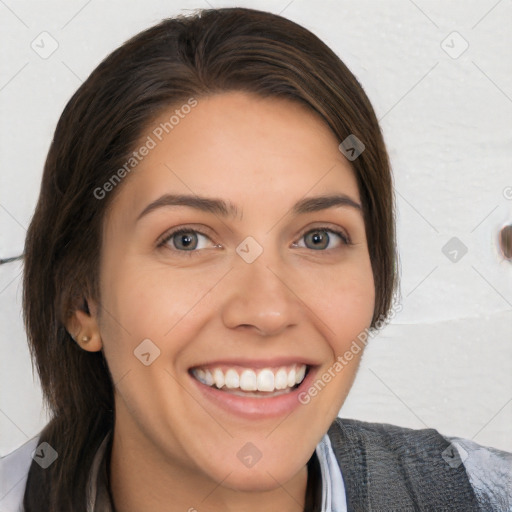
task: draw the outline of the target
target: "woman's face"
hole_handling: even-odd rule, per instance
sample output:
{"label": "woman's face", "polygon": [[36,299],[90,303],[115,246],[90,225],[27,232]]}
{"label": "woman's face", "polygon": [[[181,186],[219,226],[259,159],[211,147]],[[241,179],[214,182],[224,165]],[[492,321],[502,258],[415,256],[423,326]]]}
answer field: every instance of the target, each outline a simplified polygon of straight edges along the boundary
{"label": "woman's face", "polygon": [[[270,490],[300,473],[340,409],[353,382],[362,352],[356,353],[350,363],[335,371],[336,358],[344,354],[358,334],[370,325],[374,309],[374,286],[362,212],[348,202],[361,203],[352,167],[338,149],[339,142],[321,119],[298,104],[279,99],[263,99],[241,92],[230,92],[202,98],[165,133],[160,124],[167,122],[176,109],[164,113],[140,139],[151,148],[125,179],[105,220],[100,273],[101,292],[98,325],[106,358],[115,384],[116,434],[125,446],[144,454],[145,460],[160,462],[233,489]],[[341,196],[350,200],[326,204],[312,197]],[[308,371],[299,388],[288,387],[300,379],[305,364]],[[307,393],[319,379],[330,374],[317,387],[317,392]],[[186,232],[171,235],[178,227]]]}

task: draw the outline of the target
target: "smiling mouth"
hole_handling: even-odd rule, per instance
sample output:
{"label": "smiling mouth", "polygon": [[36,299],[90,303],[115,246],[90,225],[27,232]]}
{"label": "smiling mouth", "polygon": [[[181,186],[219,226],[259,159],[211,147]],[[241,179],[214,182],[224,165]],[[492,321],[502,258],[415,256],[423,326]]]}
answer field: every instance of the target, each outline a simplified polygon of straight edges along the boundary
{"label": "smiling mouth", "polygon": [[192,368],[189,372],[193,378],[205,385],[231,394],[247,397],[251,396],[261,398],[266,398],[290,393],[301,384],[309,370],[308,365],[296,363],[291,365],[276,367],[268,367],[258,369],[226,366],[198,367]]}

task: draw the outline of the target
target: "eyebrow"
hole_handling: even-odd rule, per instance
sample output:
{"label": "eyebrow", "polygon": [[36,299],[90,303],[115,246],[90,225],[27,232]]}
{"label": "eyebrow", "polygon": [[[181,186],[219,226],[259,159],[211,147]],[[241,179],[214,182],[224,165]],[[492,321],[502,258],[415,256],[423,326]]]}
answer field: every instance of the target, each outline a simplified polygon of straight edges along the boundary
{"label": "eyebrow", "polygon": [[[216,198],[211,198],[194,195],[166,194],[160,197],[146,206],[138,216],[136,220],[137,221],[149,213],[160,208],[170,206],[185,206],[224,217],[235,217],[241,214],[241,210],[232,202]],[[297,215],[314,212],[337,207],[347,207],[362,212],[361,204],[345,194],[336,194],[332,195],[317,196],[300,199],[292,208],[292,213]]]}

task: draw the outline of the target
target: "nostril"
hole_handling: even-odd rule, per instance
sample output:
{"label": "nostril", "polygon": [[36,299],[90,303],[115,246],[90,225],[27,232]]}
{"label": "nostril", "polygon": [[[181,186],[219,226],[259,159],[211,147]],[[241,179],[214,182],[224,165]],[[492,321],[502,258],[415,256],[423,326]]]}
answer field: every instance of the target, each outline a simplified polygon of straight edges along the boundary
{"label": "nostril", "polygon": [[500,234],[500,247],[502,252],[507,259],[512,259],[512,225],[507,225],[501,229]]}

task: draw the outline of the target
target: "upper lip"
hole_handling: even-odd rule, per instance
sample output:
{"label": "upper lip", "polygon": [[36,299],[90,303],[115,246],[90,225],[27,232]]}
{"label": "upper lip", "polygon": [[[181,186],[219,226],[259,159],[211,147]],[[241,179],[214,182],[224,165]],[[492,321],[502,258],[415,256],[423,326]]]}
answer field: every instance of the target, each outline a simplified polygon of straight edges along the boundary
{"label": "upper lip", "polygon": [[238,366],[250,368],[264,368],[284,366],[295,364],[303,364],[307,366],[315,366],[318,364],[310,359],[299,356],[295,357],[285,356],[287,357],[278,357],[270,359],[246,359],[242,358],[220,359],[196,364],[189,369],[204,367],[227,366]]}

